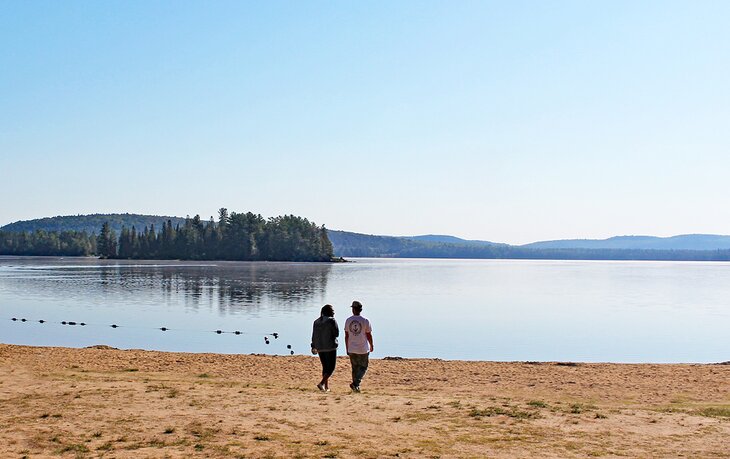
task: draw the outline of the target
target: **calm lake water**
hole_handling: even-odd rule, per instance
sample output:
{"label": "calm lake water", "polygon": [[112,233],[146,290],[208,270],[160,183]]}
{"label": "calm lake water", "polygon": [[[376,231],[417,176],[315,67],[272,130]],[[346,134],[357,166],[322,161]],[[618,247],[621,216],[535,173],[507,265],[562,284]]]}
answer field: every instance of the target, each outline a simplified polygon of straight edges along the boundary
{"label": "calm lake water", "polygon": [[[372,321],[376,357],[393,356],[475,360],[658,362],[716,362],[730,360],[730,263],[672,262],[373,259],[354,259],[352,263],[332,264],[146,261],[108,261],[84,258],[0,257],[0,343],[81,347],[104,344],[116,347],[192,352],[289,354],[288,344],[296,354],[308,354],[312,322],[325,302],[333,305],[341,327],[350,312],[349,305],[355,298],[364,304],[364,315]],[[62,321],[85,322],[87,326],[60,325]],[[280,336],[266,344],[264,336],[275,332]],[[12,318],[27,318],[28,322],[12,322]]]}

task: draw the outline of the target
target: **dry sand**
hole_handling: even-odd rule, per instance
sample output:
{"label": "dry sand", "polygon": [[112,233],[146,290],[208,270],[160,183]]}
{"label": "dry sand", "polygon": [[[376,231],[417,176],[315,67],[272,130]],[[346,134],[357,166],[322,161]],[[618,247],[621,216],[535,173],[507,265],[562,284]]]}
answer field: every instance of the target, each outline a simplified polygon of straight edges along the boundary
{"label": "dry sand", "polygon": [[339,359],[330,394],[317,392],[319,361],[306,355],[290,357],[167,353],[137,350],[47,348],[0,345],[0,457],[105,457],[109,458],[170,457],[435,457],[730,457],[730,365],[657,365],[464,362],[433,360],[372,360],[360,394],[351,394],[348,387],[350,366],[346,358]]}

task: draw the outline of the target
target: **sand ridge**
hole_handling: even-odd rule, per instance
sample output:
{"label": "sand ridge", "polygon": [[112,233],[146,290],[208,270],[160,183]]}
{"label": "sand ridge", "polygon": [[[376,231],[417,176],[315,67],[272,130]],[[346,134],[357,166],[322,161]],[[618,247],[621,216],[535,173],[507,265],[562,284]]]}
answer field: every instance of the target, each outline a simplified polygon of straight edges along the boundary
{"label": "sand ridge", "polygon": [[350,367],[346,357],[339,358],[330,393],[324,394],[315,389],[320,370],[318,359],[308,356],[190,354],[96,348],[78,349],[0,345],[0,456],[5,457],[102,457],[115,458],[160,457],[649,457],[730,457],[730,365],[598,364],[445,361],[436,359],[373,359],[360,394],[352,394],[348,388]]}

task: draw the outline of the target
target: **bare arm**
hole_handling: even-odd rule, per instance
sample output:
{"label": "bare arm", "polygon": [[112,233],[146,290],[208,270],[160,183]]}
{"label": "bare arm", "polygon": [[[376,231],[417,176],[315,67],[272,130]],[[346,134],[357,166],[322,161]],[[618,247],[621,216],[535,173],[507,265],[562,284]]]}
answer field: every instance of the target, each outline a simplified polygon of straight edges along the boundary
{"label": "bare arm", "polygon": [[349,333],[346,329],[345,331],[345,337],[346,353],[349,354]]}
{"label": "bare arm", "polygon": [[374,350],[372,334],[369,332],[367,332],[366,335],[367,340],[370,346],[370,352],[373,352]]}

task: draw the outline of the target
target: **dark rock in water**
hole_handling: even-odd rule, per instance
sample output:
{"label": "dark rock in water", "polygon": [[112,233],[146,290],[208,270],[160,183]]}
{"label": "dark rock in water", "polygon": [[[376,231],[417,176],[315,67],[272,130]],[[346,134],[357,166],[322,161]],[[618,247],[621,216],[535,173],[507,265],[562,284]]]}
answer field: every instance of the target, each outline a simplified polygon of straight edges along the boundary
{"label": "dark rock in water", "polygon": [[113,347],[106,345],[92,345],[94,346],[89,346],[85,348],[88,349],[92,349],[111,350],[118,350],[118,348]]}
{"label": "dark rock in water", "polygon": [[533,361],[525,361],[524,364],[531,365],[541,365],[542,363],[543,362]]}
{"label": "dark rock in water", "polygon": [[717,363],[717,365],[730,365],[730,361],[727,361],[723,362]]}
{"label": "dark rock in water", "polygon": [[558,362],[554,365],[560,366],[577,367],[578,365],[578,363],[572,362]]}
{"label": "dark rock in water", "polygon": [[383,360],[404,360],[404,358],[403,357],[395,356],[387,356],[382,359]]}

